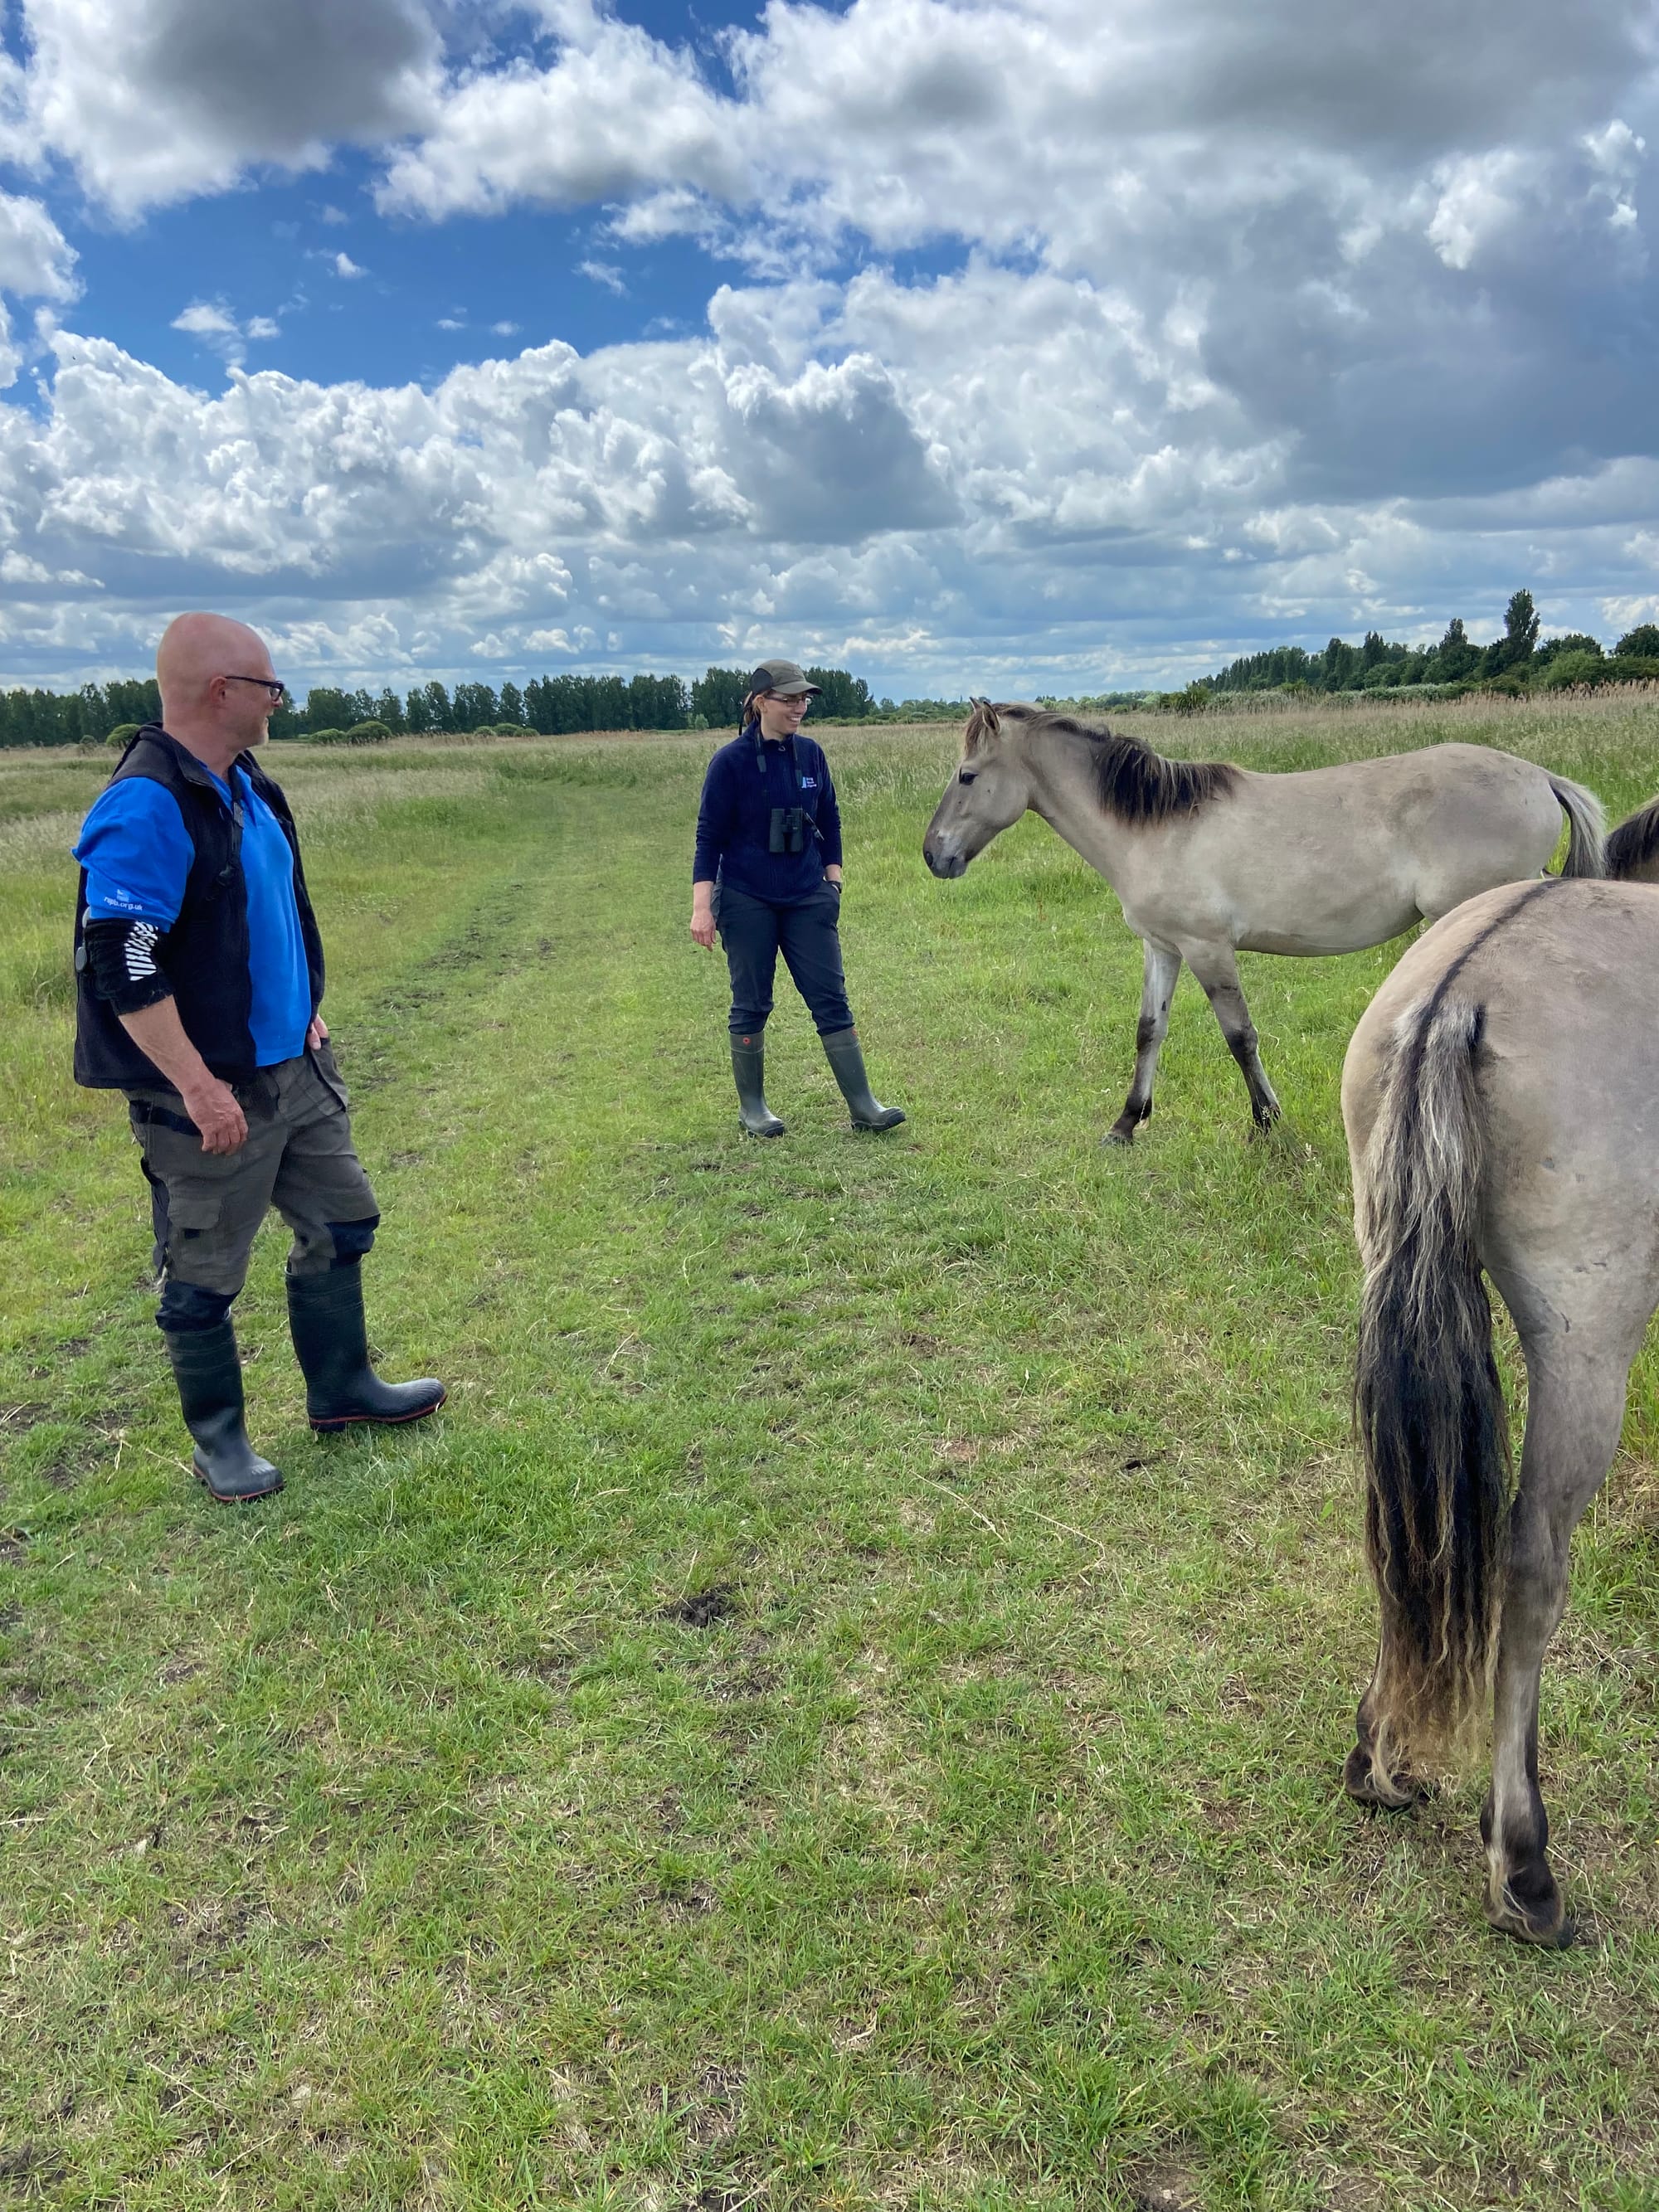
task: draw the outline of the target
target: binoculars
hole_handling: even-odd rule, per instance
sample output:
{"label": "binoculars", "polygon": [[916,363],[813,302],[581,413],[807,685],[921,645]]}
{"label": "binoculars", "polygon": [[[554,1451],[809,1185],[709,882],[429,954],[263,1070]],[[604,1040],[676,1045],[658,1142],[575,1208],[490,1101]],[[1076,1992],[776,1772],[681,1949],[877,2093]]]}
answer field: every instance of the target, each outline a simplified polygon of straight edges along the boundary
{"label": "binoculars", "polygon": [[798,805],[791,807],[775,807],[770,810],[768,848],[770,854],[798,855],[805,850],[807,831],[807,815],[805,807]]}

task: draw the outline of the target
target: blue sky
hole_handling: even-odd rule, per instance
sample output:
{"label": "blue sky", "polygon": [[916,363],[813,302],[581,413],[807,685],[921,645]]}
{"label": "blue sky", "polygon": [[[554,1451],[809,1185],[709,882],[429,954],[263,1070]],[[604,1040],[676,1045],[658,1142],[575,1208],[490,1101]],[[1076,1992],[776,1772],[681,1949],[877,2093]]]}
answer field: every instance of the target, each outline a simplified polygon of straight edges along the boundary
{"label": "blue sky", "polygon": [[161,624],[183,605],[220,605],[261,625],[298,681],[412,681],[592,667],[699,669],[775,650],[854,666],[886,694],[1065,691],[1173,681],[1263,645],[1362,633],[1436,637],[1454,613],[1489,635],[1516,585],[1534,590],[1547,627],[1615,635],[1659,611],[1659,385],[1650,227],[1658,39],[1653,1],[1590,0],[1566,42],[1544,0],[1402,1],[1390,15],[1295,0],[874,0],[737,8],[589,0],[0,0],[0,683],[70,683],[146,666]]}

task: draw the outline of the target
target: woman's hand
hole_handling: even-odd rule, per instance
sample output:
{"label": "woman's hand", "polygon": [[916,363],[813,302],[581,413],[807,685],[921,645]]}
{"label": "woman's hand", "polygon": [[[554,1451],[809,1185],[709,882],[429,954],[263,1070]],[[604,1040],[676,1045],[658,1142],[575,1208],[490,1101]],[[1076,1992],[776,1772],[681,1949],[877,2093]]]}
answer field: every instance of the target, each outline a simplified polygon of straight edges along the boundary
{"label": "woman's hand", "polygon": [[695,943],[705,949],[711,948],[714,943],[716,928],[712,903],[713,884],[700,883],[694,885],[693,908],[690,926],[690,934]]}

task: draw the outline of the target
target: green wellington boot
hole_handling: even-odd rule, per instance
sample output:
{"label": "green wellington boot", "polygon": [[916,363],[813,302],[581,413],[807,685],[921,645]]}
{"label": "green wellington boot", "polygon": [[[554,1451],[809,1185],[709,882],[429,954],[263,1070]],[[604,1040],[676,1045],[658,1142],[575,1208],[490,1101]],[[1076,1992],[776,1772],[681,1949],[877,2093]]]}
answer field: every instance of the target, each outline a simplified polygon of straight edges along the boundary
{"label": "green wellington boot", "polygon": [[906,1116],[902,1109],[880,1104],[870,1088],[856,1030],[850,1028],[823,1036],[820,1040],[836,1081],[848,1105],[854,1129],[878,1131],[889,1129],[904,1122]]}
{"label": "green wellington boot", "polygon": [[162,1332],[178,1387],[185,1422],[194,1441],[193,1469],[216,1501],[226,1503],[246,1502],[270,1495],[283,1487],[281,1471],[254,1451],[246,1434],[242,1372],[232,1322],[228,1317],[208,1329]]}
{"label": "green wellington boot", "polygon": [[307,1385],[308,1418],[315,1432],[335,1431],[356,1424],[402,1424],[422,1419],[438,1410],[447,1396],[445,1384],[430,1377],[397,1385],[386,1383],[375,1374],[368,1358],[360,1265],[337,1266],[318,1274],[288,1275],[286,1281],[291,1337]]}
{"label": "green wellington boot", "polygon": [[786,1133],[786,1124],[770,1110],[764,1096],[764,1047],[761,1036],[742,1037],[733,1035],[731,1039],[732,1066],[739,1103],[740,1125],[746,1133],[760,1138],[775,1138]]}

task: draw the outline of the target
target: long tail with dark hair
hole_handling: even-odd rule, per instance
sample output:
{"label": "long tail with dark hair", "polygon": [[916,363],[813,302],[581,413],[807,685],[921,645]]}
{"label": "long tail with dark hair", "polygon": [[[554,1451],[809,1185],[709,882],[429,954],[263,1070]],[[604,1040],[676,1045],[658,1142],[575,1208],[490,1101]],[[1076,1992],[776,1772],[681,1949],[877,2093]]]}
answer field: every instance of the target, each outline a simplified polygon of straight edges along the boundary
{"label": "long tail with dark hair", "polygon": [[1598,797],[1586,787],[1553,773],[1548,775],[1552,788],[1569,822],[1569,848],[1560,872],[1564,877],[1600,878],[1607,872],[1605,854],[1606,829],[1604,811]]}
{"label": "long tail with dark hair", "polygon": [[1492,1314],[1475,1243],[1484,1136],[1474,1060],[1485,1019],[1481,1007],[1443,994],[1443,988],[1409,1009],[1395,1026],[1379,1113],[1359,1173],[1357,1215],[1364,1271],[1354,1401],[1367,1483],[1366,1544],[1382,1610],[1381,1656],[1368,1702],[1374,1773],[1380,1786],[1418,1760],[1431,1761],[1455,1749],[1484,1701],[1494,1659],[1505,1568],[1510,1466],[1507,1414],[1493,1355]]}

